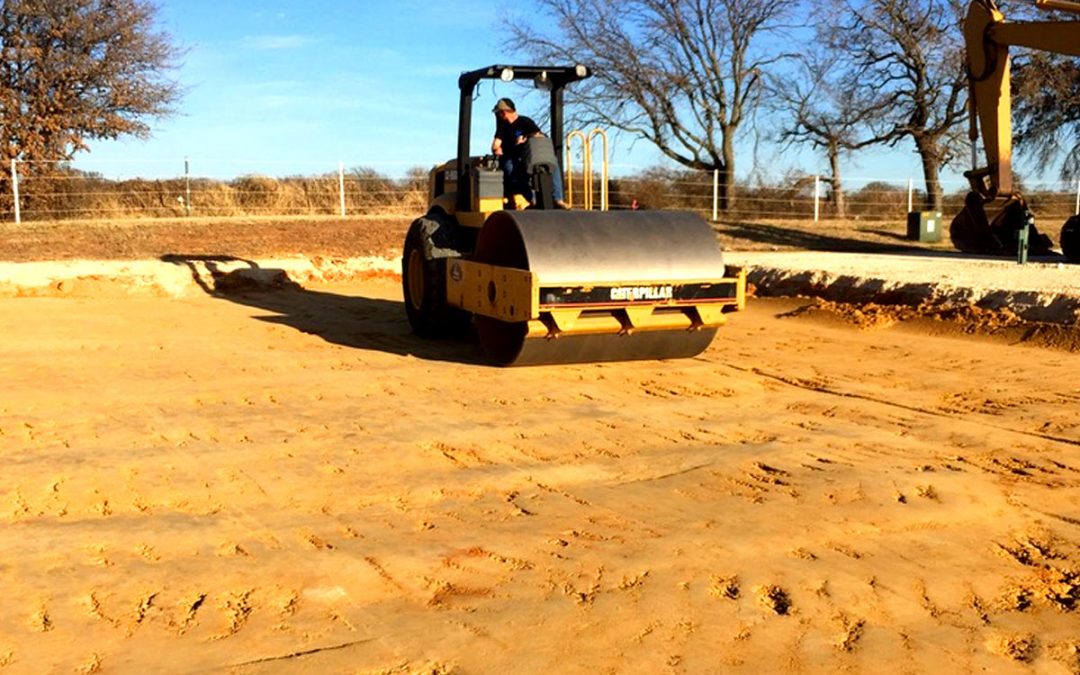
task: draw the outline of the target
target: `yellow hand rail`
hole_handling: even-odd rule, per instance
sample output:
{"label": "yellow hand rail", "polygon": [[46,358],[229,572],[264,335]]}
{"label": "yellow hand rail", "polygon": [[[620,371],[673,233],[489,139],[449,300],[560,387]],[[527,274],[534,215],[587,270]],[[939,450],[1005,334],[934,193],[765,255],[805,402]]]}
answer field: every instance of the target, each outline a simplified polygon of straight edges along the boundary
{"label": "yellow hand rail", "polygon": [[1080,3],[1076,0],[1035,0],[1035,4],[1041,9],[1057,9],[1076,13],[1080,13]]}
{"label": "yellow hand rail", "polygon": [[582,209],[587,210],[592,210],[594,206],[593,195],[593,173],[592,146],[596,137],[600,136],[602,143],[600,201],[600,210],[605,211],[609,210],[609,164],[608,160],[609,148],[607,135],[602,129],[597,128],[586,134],[582,130],[571,131],[566,138],[565,160],[567,186],[566,193],[568,206],[573,207],[573,145],[574,139],[580,139],[582,147],[583,179],[583,188]]}
{"label": "yellow hand rail", "polygon": [[591,179],[589,169],[589,151],[587,138],[583,132],[578,129],[569,133],[566,138],[565,158],[566,174],[566,200],[569,207],[574,208],[573,192],[574,188],[573,171],[573,142],[576,137],[581,139],[582,147],[584,184],[584,203],[583,207],[587,210],[591,208],[591,192],[588,187]]}

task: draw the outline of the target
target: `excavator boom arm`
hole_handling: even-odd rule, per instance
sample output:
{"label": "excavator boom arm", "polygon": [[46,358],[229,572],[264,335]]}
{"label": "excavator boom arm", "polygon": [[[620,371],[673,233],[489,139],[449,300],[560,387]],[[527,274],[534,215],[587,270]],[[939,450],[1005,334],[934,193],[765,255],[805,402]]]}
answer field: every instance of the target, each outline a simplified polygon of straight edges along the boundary
{"label": "excavator boom arm", "polygon": [[[969,78],[970,137],[973,143],[982,136],[987,165],[965,172],[972,186],[963,210],[954,220],[950,230],[953,242],[960,250],[981,253],[1004,253],[1021,246],[1018,234],[1031,220],[1024,198],[1014,190],[1012,167],[1011,83],[1009,49],[1016,46],[1080,57],[1080,21],[1064,21],[1056,20],[1017,22],[1006,21],[995,0],[972,0],[963,26]],[[1035,0],[1037,7],[1080,13],[1080,0]],[[1037,234],[1046,241],[1044,248],[1049,249],[1049,240]]]}

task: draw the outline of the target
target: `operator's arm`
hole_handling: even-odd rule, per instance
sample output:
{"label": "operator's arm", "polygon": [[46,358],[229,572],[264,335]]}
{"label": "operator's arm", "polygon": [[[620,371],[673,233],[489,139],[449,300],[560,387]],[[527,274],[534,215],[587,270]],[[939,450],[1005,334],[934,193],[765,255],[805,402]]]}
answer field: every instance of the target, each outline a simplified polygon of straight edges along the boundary
{"label": "operator's arm", "polygon": [[521,133],[517,138],[517,143],[523,143],[529,138],[543,135],[542,131],[536,123],[530,118],[522,116],[518,118],[518,128]]}
{"label": "operator's arm", "polygon": [[504,154],[504,150],[503,146],[504,142],[504,138],[507,134],[507,122],[503,119],[497,117],[496,122],[494,136],[491,147],[492,154],[500,158]]}

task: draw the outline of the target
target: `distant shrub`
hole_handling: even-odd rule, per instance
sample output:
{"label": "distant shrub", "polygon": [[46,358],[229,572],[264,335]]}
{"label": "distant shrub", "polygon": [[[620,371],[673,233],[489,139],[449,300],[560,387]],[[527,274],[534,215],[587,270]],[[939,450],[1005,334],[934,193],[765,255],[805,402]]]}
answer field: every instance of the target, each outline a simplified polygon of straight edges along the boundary
{"label": "distant shrub", "polygon": [[233,180],[229,185],[234,189],[238,206],[245,211],[254,212],[265,210],[274,210],[278,208],[279,202],[286,201],[283,189],[276,179],[260,175],[246,175]]}

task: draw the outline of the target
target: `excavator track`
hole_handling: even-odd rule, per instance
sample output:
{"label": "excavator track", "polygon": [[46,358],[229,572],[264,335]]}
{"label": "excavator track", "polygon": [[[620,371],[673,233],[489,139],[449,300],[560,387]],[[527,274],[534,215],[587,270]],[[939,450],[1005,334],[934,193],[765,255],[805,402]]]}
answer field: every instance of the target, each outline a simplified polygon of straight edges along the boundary
{"label": "excavator track", "polygon": [[1062,229],[1060,236],[1060,241],[1063,254],[1070,262],[1076,263],[1080,263],[1080,216],[1072,216],[1067,220]]}

